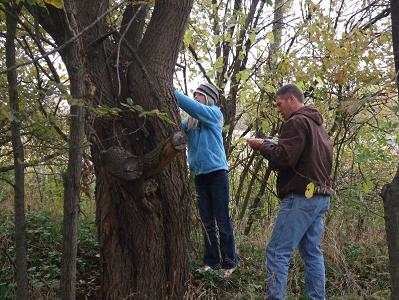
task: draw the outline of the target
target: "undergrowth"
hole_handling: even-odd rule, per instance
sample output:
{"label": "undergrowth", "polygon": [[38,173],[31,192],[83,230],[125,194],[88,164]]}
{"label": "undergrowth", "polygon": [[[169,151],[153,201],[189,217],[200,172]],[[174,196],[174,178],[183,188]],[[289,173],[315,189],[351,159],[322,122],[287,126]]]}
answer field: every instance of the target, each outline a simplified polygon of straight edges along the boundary
{"label": "undergrowth", "polygon": [[[383,227],[374,226],[365,227],[360,235],[355,235],[356,227],[344,226],[338,222],[330,221],[326,229],[323,245],[326,263],[328,299],[389,299],[389,286],[388,260]],[[264,250],[272,225],[257,224],[250,236],[241,235],[239,227],[236,231],[236,240],[239,257],[238,267],[230,279],[224,279],[221,271],[201,272],[202,256],[202,234],[195,229],[192,234],[191,269],[190,279],[185,299],[264,299],[264,280],[266,276],[264,270]],[[62,215],[41,211],[35,211],[27,215],[28,274],[31,299],[58,299],[57,290],[59,286],[62,243]],[[94,221],[82,217],[80,221],[77,272],[77,299],[95,299],[96,288],[99,284],[100,271],[99,260],[99,249]],[[15,299],[15,282],[14,278],[15,252],[13,239],[14,229],[12,215],[0,213],[0,299]],[[303,276],[304,266],[297,252],[291,259],[287,299],[306,300]]]}
{"label": "undergrowth", "polygon": [[[62,216],[57,214],[43,211],[34,211],[26,215],[28,270],[29,292],[32,299],[57,299],[57,291],[59,287],[62,245]],[[100,274],[99,269],[99,249],[96,236],[96,231],[95,226],[92,221],[81,219],[79,227],[79,241],[77,265],[77,298],[83,299],[86,298],[91,299],[95,298],[95,289]],[[14,228],[12,215],[0,213],[0,270],[0,299],[15,299],[15,284],[14,275],[15,257]]]}

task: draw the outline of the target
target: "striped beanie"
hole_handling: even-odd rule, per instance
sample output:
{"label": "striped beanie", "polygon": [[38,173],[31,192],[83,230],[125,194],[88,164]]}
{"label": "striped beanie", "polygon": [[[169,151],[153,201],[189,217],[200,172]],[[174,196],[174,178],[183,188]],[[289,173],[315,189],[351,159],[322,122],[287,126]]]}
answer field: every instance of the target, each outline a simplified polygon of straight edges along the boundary
{"label": "striped beanie", "polygon": [[199,93],[205,95],[207,100],[207,105],[211,106],[214,105],[218,105],[219,99],[219,93],[217,89],[214,85],[207,83],[203,83],[198,86],[194,93]]}

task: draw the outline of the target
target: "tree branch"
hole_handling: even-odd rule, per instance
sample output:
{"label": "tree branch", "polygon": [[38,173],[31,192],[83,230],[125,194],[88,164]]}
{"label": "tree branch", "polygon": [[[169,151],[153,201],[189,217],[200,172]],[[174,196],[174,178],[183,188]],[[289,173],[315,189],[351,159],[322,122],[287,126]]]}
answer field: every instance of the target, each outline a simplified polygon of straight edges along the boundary
{"label": "tree branch", "polygon": [[[54,153],[43,157],[39,159],[27,162],[24,163],[23,166],[25,168],[39,165],[41,163],[52,159],[65,153],[65,151],[59,151]],[[14,169],[14,165],[12,165],[8,166],[0,167],[0,173],[6,172]]]}
{"label": "tree branch", "polygon": [[81,36],[87,31],[93,27],[109,13],[123,5],[126,1],[122,1],[121,3],[115,5],[106,11],[102,14],[93,22],[84,28],[79,32],[71,38],[69,39],[60,46],[52,50],[47,52],[40,56],[24,63],[19,64],[15,64],[6,69],[0,70],[0,74],[3,74],[7,72],[18,68],[24,66],[28,65],[34,62],[36,62],[54,53],[62,50],[67,46],[78,39]]}

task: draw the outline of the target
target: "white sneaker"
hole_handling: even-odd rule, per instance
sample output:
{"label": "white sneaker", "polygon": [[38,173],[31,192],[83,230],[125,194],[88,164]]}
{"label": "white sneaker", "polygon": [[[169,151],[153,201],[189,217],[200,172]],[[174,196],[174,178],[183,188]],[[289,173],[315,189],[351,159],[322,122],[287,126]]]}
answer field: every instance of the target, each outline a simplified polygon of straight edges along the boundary
{"label": "white sneaker", "polygon": [[205,272],[211,270],[212,268],[208,265],[206,264],[200,269]]}
{"label": "white sneaker", "polygon": [[232,274],[236,269],[236,267],[228,269],[223,269],[224,273],[224,278],[231,278]]}

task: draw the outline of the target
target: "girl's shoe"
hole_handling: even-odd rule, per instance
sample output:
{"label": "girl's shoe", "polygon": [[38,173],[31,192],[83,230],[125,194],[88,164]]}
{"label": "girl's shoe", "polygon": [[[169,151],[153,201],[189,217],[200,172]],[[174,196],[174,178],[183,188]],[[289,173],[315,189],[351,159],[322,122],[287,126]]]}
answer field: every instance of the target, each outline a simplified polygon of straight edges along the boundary
{"label": "girl's shoe", "polygon": [[212,270],[212,269],[209,265],[205,264],[206,265],[202,266],[201,270],[205,272],[208,271]]}
{"label": "girl's shoe", "polygon": [[231,278],[232,274],[236,269],[236,267],[228,269],[223,269],[224,273],[224,278]]}

